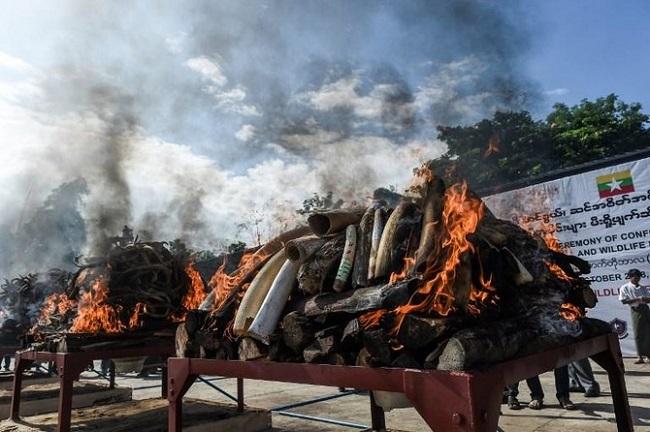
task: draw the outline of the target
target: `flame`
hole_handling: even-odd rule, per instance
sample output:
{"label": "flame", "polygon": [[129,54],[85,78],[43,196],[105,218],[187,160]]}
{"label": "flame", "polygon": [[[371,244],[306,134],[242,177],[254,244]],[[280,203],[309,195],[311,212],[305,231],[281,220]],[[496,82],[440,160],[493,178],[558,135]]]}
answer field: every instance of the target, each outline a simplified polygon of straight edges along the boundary
{"label": "flame", "polygon": [[480,315],[485,305],[491,304],[495,305],[499,299],[498,295],[495,288],[492,284],[492,276],[486,278],[483,273],[479,276],[480,286],[476,287],[473,283],[471,287],[467,309],[470,314],[476,316]]}
{"label": "flame", "polygon": [[119,320],[119,313],[121,309],[119,306],[112,306],[105,303],[108,297],[109,290],[107,280],[103,277],[99,277],[93,283],[90,290],[83,293],[79,301],[78,314],[74,321],[70,331],[82,333],[95,333],[99,332],[112,333],[118,333],[125,330],[125,325]]}
{"label": "flame", "polygon": [[584,316],[583,312],[579,308],[573,304],[569,303],[565,303],[561,305],[559,314],[563,318],[569,321],[574,321]]}
{"label": "flame", "polygon": [[404,265],[402,271],[398,273],[393,272],[390,276],[389,281],[390,284],[393,284],[406,278],[409,273],[416,262],[415,258],[408,257],[404,257]]}
{"label": "flame", "polygon": [[188,291],[183,298],[182,305],[185,311],[197,309],[205,298],[206,296],[205,287],[200,274],[198,271],[194,262],[190,261],[185,267],[185,271],[190,280],[190,286]]}
{"label": "flame", "polygon": [[[454,296],[452,289],[456,276],[456,270],[460,263],[462,254],[468,251],[474,253],[474,248],[467,236],[475,231],[485,212],[485,207],[481,200],[470,196],[467,183],[450,187],[445,193],[443,216],[443,235],[442,250],[438,257],[429,260],[424,274],[425,282],[411,298],[408,304],[397,307],[395,311],[397,315],[396,326],[392,331],[397,332],[406,314],[413,312],[436,313],[444,317],[453,311]],[[420,303],[414,303],[415,298],[425,297]],[[441,263],[439,257],[444,257]]]}
{"label": "flame", "polygon": [[225,271],[226,262],[224,262],[210,280],[209,285],[215,292],[213,310],[219,310],[226,300],[233,289],[241,285],[250,272],[256,268],[269,255],[257,252],[258,253],[247,253],[242,256],[237,270],[229,275]]}
{"label": "flame", "polygon": [[138,302],[129,320],[129,329],[134,330],[138,328],[142,325],[142,315],[145,311],[146,307],[146,303]]}
{"label": "flame", "polygon": [[67,295],[63,293],[53,293],[46,298],[39,314],[38,322],[46,324],[49,323],[54,316],[62,317],[69,311],[70,311],[77,307],[77,301],[69,299]]}
{"label": "flame", "polygon": [[372,328],[379,327],[381,323],[381,319],[389,312],[383,308],[379,310],[367,312],[361,315],[358,319],[360,324],[362,328],[367,329]]}
{"label": "flame", "polygon": [[484,153],[484,158],[486,158],[501,151],[500,146],[500,140],[498,134],[496,132],[491,135],[487,147]]}
{"label": "flame", "polygon": [[569,282],[571,282],[573,279],[569,276],[566,273],[560,266],[554,263],[548,262],[546,262],[547,267],[552,274],[561,280]]}

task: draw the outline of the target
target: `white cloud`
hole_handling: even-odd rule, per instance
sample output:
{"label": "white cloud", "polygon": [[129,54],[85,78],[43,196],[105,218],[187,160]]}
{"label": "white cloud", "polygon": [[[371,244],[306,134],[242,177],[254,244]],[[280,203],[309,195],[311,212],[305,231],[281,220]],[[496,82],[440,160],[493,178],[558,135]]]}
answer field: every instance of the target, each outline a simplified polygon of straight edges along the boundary
{"label": "white cloud", "polygon": [[558,88],[550,90],[543,92],[548,96],[562,96],[569,93],[570,90],[566,88]]}
{"label": "white cloud", "polygon": [[204,56],[189,58],[185,63],[185,65],[194,71],[200,74],[206,79],[218,87],[222,87],[226,85],[228,81],[224,74],[219,64],[212,60]]}
{"label": "white cloud", "polygon": [[23,74],[37,74],[38,70],[33,66],[24,60],[14,56],[12,56],[4,52],[0,51],[0,69],[4,69]]}
{"label": "white cloud", "polygon": [[242,125],[240,129],[235,133],[235,137],[239,140],[245,142],[247,142],[251,140],[255,135],[255,128],[254,126],[249,124],[244,124],[246,125]]}
{"label": "white cloud", "polygon": [[165,43],[169,51],[175,54],[177,54],[181,52],[186,41],[188,36],[186,32],[179,32],[165,38]]}

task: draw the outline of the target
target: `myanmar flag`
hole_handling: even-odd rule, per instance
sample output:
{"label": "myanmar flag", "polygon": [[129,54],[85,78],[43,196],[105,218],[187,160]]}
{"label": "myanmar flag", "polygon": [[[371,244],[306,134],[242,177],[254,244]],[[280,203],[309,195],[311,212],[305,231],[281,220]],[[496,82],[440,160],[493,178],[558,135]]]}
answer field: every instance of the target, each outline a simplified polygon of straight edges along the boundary
{"label": "myanmar flag", "polygon": [[624,170],[626,171],[621,171],[610,174],[599,176],[596,179],[600,198],[604,198],[627,193],[634,192],[633,179],[630,170]]}

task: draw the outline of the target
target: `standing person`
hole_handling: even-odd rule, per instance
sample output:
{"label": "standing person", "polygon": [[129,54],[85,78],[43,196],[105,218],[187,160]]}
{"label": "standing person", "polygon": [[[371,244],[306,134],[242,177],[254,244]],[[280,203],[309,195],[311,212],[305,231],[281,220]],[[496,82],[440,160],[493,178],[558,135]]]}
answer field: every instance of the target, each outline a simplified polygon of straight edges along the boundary
{"label": "standing person", "polygon": [[[543,405],[544,392],[538,375],[525,380],[529,388],[530,392],[531,401],[528,405],[529,408],[537,410],[542,409]],[[510,409],[517,410],[521,409],[521,405],[517,397],[519,392],[518,390],[519,382],[511,385],[507,386],[506,395],[507,393],[507,404]]]}
{"label": "standing person", "polygon": [[588,358],[569,363],[570,392],[580,392],[585,394],[585,397],[596,397],[600,396],[600,386],[594,376],[593,371]]}
{"label": "standing person", "polygon": [[630,306],[632,325],[635,335],[635,340],[638,357],[636,364],[644,363],[644,358],[649,361],[650,351],[650,308],[647,306],[650,301],[650,291],[647,286],[640,285],[640,281],[642,274],[640,270],[636,269],[632,269],[628,271],[626,277],[630,280],[620,288],[619,300],[623,303]]}

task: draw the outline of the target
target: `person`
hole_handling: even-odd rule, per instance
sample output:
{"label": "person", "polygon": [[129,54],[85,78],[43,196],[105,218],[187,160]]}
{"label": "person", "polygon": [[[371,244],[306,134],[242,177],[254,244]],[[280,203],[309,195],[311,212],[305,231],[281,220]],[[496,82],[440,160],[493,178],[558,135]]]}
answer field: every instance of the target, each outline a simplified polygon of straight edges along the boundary
{"label": "person", "polygon": [[635,335],[635,340],[638,358],[635,364],[640,364],[644,363],[644,358],[650,362],[650,308],[647,306],[650,301],[650,291],[647,286],[640,285],[642,275],[641,271],[637,269],[630,269],[625,277],[630,281],[620,287],[619,299],[622,303],[630,306],[630,310],[633,330]]}
{"label": "person", "polygon": [[[569,375],[567,365],[554,370],[554,374],[556,390],[556,396],[561,407],[566,410],[572,410],[576,409],[575,404],[570,400],[569,387]],[[538,410],[543,408],[544,393],[538,376],[526,380],[531,392],[531,402],[528,404],[529,408]],[[508,407],[511,409],[520,409],[521,405],[517,399],[518,391],[518,383],[508,386]]]}
{"label": "person", "polygon": [[4,365],[4,369],[5,371],[9,371],[10,369],[10,365],[12,357],[11,355],[6,355],[8,356],[4,356],[3,361]]}
{"label": "person", "polygon": [[596,397],[600,396],[600,386],[594,376],[593,371],[588,358],[576,361],[569,364],[569,379],[570,383],[569,386],[571,392],[575,392],[584,393],[585,397]]}

